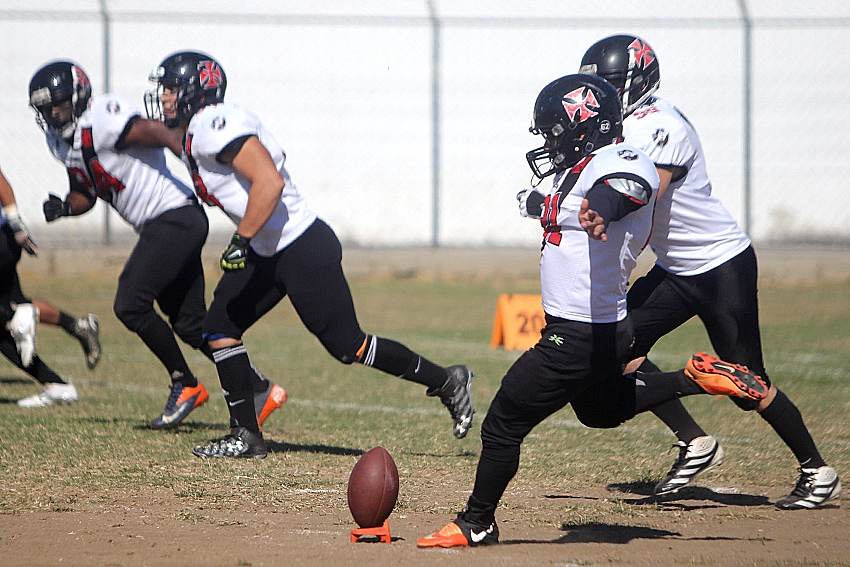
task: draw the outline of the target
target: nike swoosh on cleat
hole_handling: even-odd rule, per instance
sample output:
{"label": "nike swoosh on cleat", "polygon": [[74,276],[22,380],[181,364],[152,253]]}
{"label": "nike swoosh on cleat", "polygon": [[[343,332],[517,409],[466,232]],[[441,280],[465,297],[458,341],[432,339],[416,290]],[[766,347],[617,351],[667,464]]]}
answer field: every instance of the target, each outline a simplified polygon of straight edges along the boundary
{"label": "nike swoosh on cleat", "polygon": [[489,534],[493,533],[493,526],[491,525],[488,529],[477,533],[474,531],[470,531],[470,536],[471,540],[475,543],[479,543]]}

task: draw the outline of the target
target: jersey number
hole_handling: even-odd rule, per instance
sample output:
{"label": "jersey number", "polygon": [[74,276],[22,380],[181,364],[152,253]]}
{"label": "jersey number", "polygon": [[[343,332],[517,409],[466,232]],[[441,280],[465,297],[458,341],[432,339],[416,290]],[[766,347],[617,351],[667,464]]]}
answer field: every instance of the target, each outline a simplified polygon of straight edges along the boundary
{"label": "jersey number", "polygon": [[101,198],[108,202],[112,203],[112,194],[122,191],[125,187],[122,182],[107,172],[103,167],[94,151],[93,147],[92,128],[84,128],[82,131],[81,142],[83,157],[89,174],[92,179],[96,196]]}

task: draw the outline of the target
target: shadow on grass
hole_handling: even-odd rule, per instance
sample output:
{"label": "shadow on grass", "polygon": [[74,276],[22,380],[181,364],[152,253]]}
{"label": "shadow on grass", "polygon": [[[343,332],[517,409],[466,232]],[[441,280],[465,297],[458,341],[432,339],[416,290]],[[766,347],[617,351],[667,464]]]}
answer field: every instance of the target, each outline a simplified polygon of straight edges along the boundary
{"label": "shadow on grass", "polygon": [[318,453],[331,455],[354,456],[364,455],[365,451],[360,449],[330,446],[319,444],[306,444],[306,445],[278,442],[267,440],[268,450],[273,453],[293,452]]}
{"label": "shadow on grass", "polygon": [[684,487],[675,493],[662,496],[656,496],[652,494],[654,484],[646,482],[632,482],[610,484],[606,487],[610,491],[643,496],[643,498],[623,498],[622,502],[635,505],[656,504],[660,506],[688,510],[706,508],[706,506],[693,506],[682,503],[684,501],[708,501],[728,506],[743,506],[747,507],[772,505],[767,496],[718,492],[707,487],[693,486]]}
{"label": "shadow on grass", "polygon": [[501,545],[524,544],[542,544],[591,543],[607,543],[626,544],[636,539],[681,539],[681,533],[660,529],[637,526],[629,526],[594,522],[583,524],[563,524],[561,530],[568,533],[553,540],[531,540],[525,539],[500,541]]}
{"label": "shadow on grass", "polygon": [[4,376],[0,378],[0,384],[38,384],[33,379],[15,376]]}
{"label": "shadow on grass", "polygon": [[713,541],[772,541],[761,537],[756,538],[720,536],[682,537],[682,533],[666,530],[640,526],[632,526],[594,522],[580,524],[562,524],[561,530],[568,533],[553,540],[534,540],[522,539],[501,541],[501,545],[524,544],[557,544],[580,543],[598,543],[627,544],[636,539],[694,541],[698,540]]}

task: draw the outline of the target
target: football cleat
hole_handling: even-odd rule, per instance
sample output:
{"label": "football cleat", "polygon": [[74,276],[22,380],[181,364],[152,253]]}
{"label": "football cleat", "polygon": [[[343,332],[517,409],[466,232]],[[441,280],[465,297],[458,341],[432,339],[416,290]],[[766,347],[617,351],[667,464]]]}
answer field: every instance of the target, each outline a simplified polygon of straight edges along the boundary
{"label": "football cleat", "polygon": [[439,396],[442,402],[450,412],[454,422],[453,429],[453,435],[460,440],[466,436],[471,426],[474,411],[471,393],[471,384],[473,373],[466,365],[456,365],[447,367],[448,378],[442,388],[431,388],[426,391],[427,396]]}
{"label": "football cleat", "polygon": [[689,443],[678,441],[679,455],[669,472],[654,488],[653,493],[659,495],[674,493],[691,482],[697,476],[722,463],[724,455],[724,450],[712,436],[702,436],[694,439]]}
{"label": "football cleat", "polygon": [[7,324],[7,327],[13,338],[18,352],[21,357],[23,368],[29,367],[32,363],[35,355],[36,339],[36,326],[39,315],[39,309],[31,303],[21,303],[16,306],[14,314]]}
{"label": "football cleat", "polygon": [[288,396],[286,390],[269,380],[269,385],[266,391],[254,394],[254,405],[257,412],[257,422],[260,427],[272,412],[281,407],[287,400]]}
{"label": "football cleat", "polygon": [[478,526],[458,517],[431,535],[417,539],[418,548],[429,548],[438,547],[442,548],[482,546],[498,544],[499,532],[498,527],[495,521],[488,526]]}
{"label": "football cleat", "polygon": [[801,474],[793,491],[786,497],[776,502],[775,506],[780,510],[812,509],[838,497],[841,492],[841,483],[835,470],[828,466],[822,466],[818,468],[801,468]]}
{"label": "football cleat", "polygon": [[726,395],[758,401],[764,399],[768,392],[768,386],[745,366],[729,363],[703,352],[699,352],[693,355],[686,365],[684,373],[701,387],[706,393],[717,395]]}
{"label": "football cleat", "polygon": [[25,408],[35,408],[46,407],[56,405],[66,405],[74,403],[78,401],[78,394],[75,386],[71,383],[49,383],[44,386],[43,391],[32,396],[17,401],[18,406]]}
{"label": "football cleat", "polygon": [[207,446],[196,446],[193,450],[193,455],[203,458],[265,458],[268,452],[266,443],[261,432],[254,433],[243,427],[236,427],[223,439],[214,442]]}
{"label": "football cleat", "polygon": [[181,423],[194,409],[204,404],[209,398],[209,394],[204,385],[200,382],[194,387],[185,386],[180,382],[172,382],[170,394],[162,414],[151,422],[150,427],[154,429],[165,429],[175,427]]}
{"label": "football cleat", "polygon": [[80,342],[84,352],[88,369],[93,370],[100,360],[101,354],[101,345],[99,339],[99,318],[93,314],[89,314],[77,320],[72,333]]}

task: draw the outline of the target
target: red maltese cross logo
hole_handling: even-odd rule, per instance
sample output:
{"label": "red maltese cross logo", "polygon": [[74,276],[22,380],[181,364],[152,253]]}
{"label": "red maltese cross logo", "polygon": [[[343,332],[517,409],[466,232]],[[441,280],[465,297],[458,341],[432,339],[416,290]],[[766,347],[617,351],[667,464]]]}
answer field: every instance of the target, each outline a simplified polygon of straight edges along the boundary
{"label": "red maltese cross logo", "polygon": [[639,39],[635,39],[627,48],[634,53],[635,63],[638,68],[645,68],[655,60],[654,54],[650,47]]}
{"label": "red maltese cross logo", "polygon": [[581,87],[564,95],[562,103],[567,114],[572,121],[580,123],[599,114],[590,108],[599,108],[600,106],[595,97],[593,92],[588,88],[585,93],[585,87]]}
{"label": "red maltese cross logo", "polygon": [[214,61],[203,61],[198,64],[201,88],[208,89],[220,87],[222,82],[222,74],[220,69]]}

